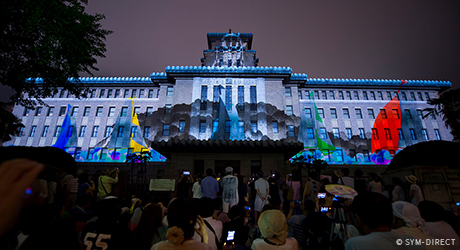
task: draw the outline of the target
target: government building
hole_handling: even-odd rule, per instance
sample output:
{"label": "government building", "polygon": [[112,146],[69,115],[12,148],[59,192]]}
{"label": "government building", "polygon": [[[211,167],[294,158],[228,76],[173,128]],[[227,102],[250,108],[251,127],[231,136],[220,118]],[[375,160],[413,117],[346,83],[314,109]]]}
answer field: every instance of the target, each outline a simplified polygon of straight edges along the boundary
{"label": "government building", "polygon": [[2,145],[7,146],[52,146],[62,148],[74,157],[79,164],[125,164],[127,155],[134,153],[150,152],[152,170],[157,177],[173,175],[182,170],[188,170],[195,174],[202,173],[209,167],[220,173],[226,166],[232,166],[236,171],[248,176],[253,172],[263,170],[266,174],[271,170],[281,171],[290,159],[297,157],[323,159],[330,165],[347,166],[360,165],[368,167],[388,164],[400,150],[417,143],[432,140],[453,140],[441,117],[431,116],[423,117],[422,109],[429,108],[427,100],[437,97],[438,92],[451,87],[450,81],[369,79],[313,78],[301,73],[293,73],[290,67],[261,67],[252,46],[253,35],[249,33],[207,33],[208,45],[200,66],[167,66],[165,72],[153,73],[148,77],[81,77],[81,81],[91,87],[90,94],[87,99],[77,99],[63,90],[44,100],[48,106],[38,106],[34,111],[16,105],[13,112],[25,126],[19,136]]}

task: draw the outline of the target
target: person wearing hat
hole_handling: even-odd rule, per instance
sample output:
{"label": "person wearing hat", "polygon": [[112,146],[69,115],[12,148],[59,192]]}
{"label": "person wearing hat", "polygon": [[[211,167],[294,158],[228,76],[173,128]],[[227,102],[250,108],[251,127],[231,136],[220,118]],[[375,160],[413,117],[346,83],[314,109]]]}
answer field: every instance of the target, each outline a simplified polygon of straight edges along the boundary
{"label": "person wearing hat", "polygon": [[410,183],[411,183],[410,190],[410,202],[416,206],[418,206],[419,203],[424,200],[421,190],[421,188],[416,184],[417,180],[417,178],[413,175],[407,175],[409,176],[405,176],[406,180]]}
{"label": "person wearing hat", "polygon": [[292,237],[288,237],[288,228],[287,221],[285,215],[281,211],[277,210],[267,210],[261,214],[258,223],[258,227],[263,237],[258,239],[254,240],[252,244],[251,249],[255,250],[264,249],[285,249],[294,250],[299,249],[299,245],[296,239]]}
{"label": "person wearing hat", "polygon": [[238,178],[235,176],[233,176],[233,168],[229,166],[225,169],[226,173],[226,176],[222,178],[221,182],[222,190],[223,188],[222,199],[222,203],[223,211],[224,213],[228,213],[230,208],[235,205],[239,203],[238,196]]}

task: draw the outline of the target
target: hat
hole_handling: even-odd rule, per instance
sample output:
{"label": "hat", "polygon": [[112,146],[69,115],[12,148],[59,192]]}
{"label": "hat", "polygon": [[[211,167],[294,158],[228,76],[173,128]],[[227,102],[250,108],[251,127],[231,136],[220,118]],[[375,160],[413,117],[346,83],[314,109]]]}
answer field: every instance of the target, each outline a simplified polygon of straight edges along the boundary
{"label": "hat", "polygon": [[225,170],[228,174],[229,173],[233,171],[233,168],[229,166],[230,167],[225,168]]}
{"label": "hat", "polygon": [[269,241],[277,245],[283,245],[286,243],[286,239],[288,235],[287,231],[288,227],[286,218],[284,214],[279,210],[267,210],[260,215],[258,222],[258,226],[260,230],[263,237]]}
{"label": "hat", "polygon": [[405,176],[406,180],[411,183],[415,184],[417,182],[417,178],[413,175],[407,175],[409,176]]}
{"label": "hat", "polygon": [[407,227],[419,227],[423,232],[426,225],[426,223],[424,219],[422,219],[419,209],[414,205],[411,203],[403,201],[392,202],[393,214],[394,216],[401,219],[405,222]]}

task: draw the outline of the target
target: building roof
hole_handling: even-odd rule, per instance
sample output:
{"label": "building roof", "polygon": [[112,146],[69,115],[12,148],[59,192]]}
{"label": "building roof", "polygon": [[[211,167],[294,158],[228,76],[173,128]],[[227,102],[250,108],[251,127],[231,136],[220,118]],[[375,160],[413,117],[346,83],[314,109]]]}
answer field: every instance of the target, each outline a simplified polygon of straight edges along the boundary
{"label": "building roof", "polygon": [[426,87],[451,87],[451,81],[422,80],[406,80],[398,79],[400,80],[394,79],[362,79],[328,78],[308,78],[306,84],[311,85],[331,85],[354,86],[390,86],[395,87],[403,85],[403,86]]}
{"label": "building roof", "polygon": [[185,140],[172,138],[167,141],[153,141],[151,147],[161,154],[169,159],[173,153],[182,153],[186,152],[191,153],[198,153],[202,152],[211,153],[238,153],[242,154],[247,153],[264,153],[271,154],[269,153],[283,154],[285,161],[304,149],[303,143],[296,141],[289,142],[286,140],[260,140],[256,141],[246,140]]}

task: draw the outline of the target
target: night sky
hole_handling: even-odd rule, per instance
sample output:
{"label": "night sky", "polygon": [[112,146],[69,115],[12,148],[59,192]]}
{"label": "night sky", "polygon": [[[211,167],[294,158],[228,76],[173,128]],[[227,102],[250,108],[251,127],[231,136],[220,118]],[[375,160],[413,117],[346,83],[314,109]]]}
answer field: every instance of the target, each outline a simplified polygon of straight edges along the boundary
{"label": "night sky", "polygon": [[101,71],[94,72],[94,76],[149,76],[151,72],[163,72],[167,65],[200,65],[200,59],[203,55],[203,49],[207,49],[206,33],[211,32],[228,32],[229,28],[234,32],[254,33],[253,47],[257,52],[256,56],[260,59],[259,66],[290,66],[295,73],[306,73],[310,77],[406,79],[447,80],[451,81],[454,88],[460,88],[460,1],[454,0],[435,1],[431,0],[348,0],[285,1],[265,0],[240,1],[143,0],[130,1],[122,0],[90,0],[87,8],[87,12],[105,14],[106,18],[102,23],[104,28],[115,32],[107,37],[107,47],[106,58],[99,59],[97,66]]}

